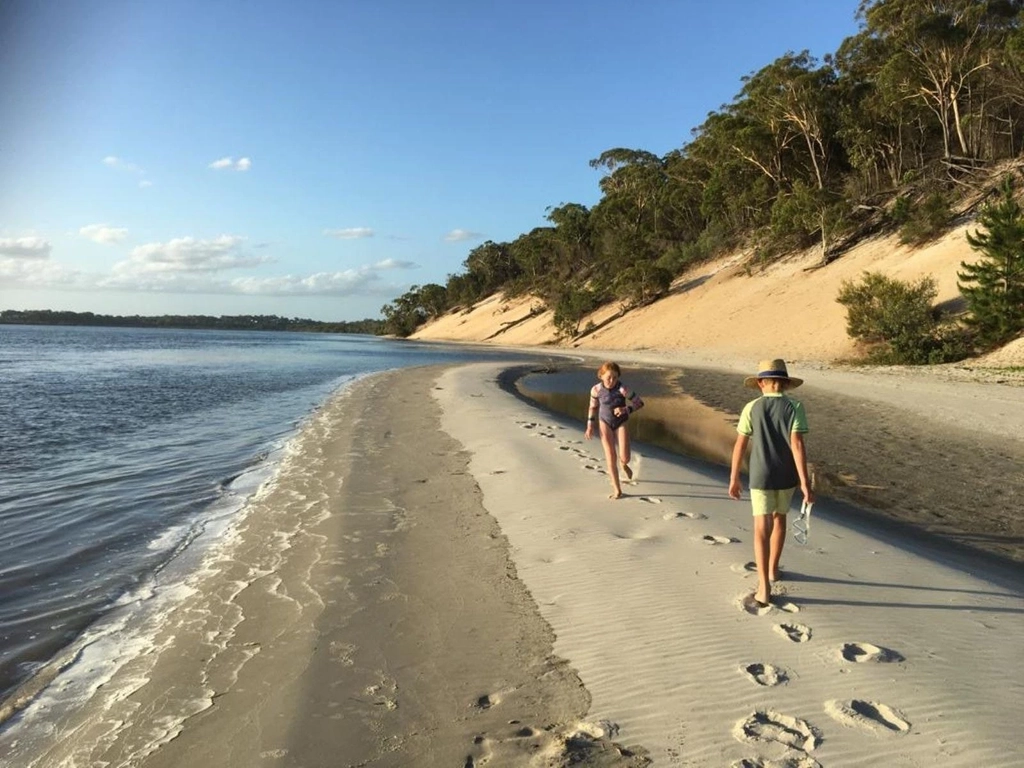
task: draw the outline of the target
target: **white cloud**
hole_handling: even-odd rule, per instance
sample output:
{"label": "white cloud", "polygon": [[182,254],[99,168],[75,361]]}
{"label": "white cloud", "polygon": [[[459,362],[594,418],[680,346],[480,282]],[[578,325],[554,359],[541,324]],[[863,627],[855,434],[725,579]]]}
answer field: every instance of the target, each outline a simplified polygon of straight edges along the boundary
{"label": "white cloud", "polygon": [[146,179],[144,179],[139,182],[139,188],[142,189],[148,188],[153,186],[153,182]]}
{"label": "white cloud", "polygon": [[251,159],[247,157],[243,157],[235,161],[233,157],[228,156],[221,158],[210,163],[208,167],[215,170],[233,170],[241,172],[248,171],[252,165]]}
{"label": "white cloud", "polygon": [[353,228],[333,229],[325,229],[322,233],[326,236],[334,237],[340,239],[357,239],[373,237],[376,234],[372,228],[364,227],[351,227]]}
{"label": "white cloud", "polygon": [[6,287],[91,289],[95,284],[95,280],[76,270],[58,264],[48,259],[28,259],[6,258],[0,257],[0,283]]}
{"label": "white cloud", "polygon": [[124,228],[111,227],[104,224],[92,224],[80,228],[79,235],[97,243],[106,244],[120,242],[127,238],[128,230]]}
{"label": "white cloud", "polygon": [[[305,296],[339,297],[377,295],[382,297],[395,295],[403,289],[381,279],[385,272],[417,268],[414,262],[391,259],[347,270],[303,275],[224,277],[219,274],[225,271],[252,267],[272,262],[271,257],[250,255],[245,249],[246,239],[232,234],[209,239],[185,237],[138,246],[132,250],[128,259],[115,265],[109,273],[89,273],[56,263],[49,259],[50,243],[38,237],[0,239],[0,285],[36,289],[47,288],[92,291],[103,290],[171,294],[237,295],[286,297]],[[118,230],[102,225],[90,225],[81,229],[96,234],[103,229]]]}
{"label": "white cloud", "polygon": [[216,238],[205,240],[187,237],[173,239],[165,243],[151,243],[139,246],[132,250],[128,261],[117,263],[114,268],[116,274],[134,275],[151,273],[210,272],[250,267],[272,261],[271,257],[247,255],[240,250],[245,238],[231,235],[223,235]]}
{"label": "white cloud", "polygon": [[0,238],[0,257],[6,257],[12,259],[45,259],[49,257],[52,247],[49,241],[35,236],[31,237],[11,238]]}
{"label": "white cloud", "polygon": [[453,229],[445,235],[443,239],[448,242],[460,242],[482,238],[481,233],[460,229]]}
{"label": "white cloud", "polygon": [[109,167],[119,170],[141,174],[142,174],[144,170],[134,163],[128,162],[116,156],[111,155],[104,158],[102,162]]}
{"label": "white cloud", "polygon": [[414,262],[388,258],[373,265],[373,268],[379,270],[404,269],[414,269],[419,268],[419,265]]}

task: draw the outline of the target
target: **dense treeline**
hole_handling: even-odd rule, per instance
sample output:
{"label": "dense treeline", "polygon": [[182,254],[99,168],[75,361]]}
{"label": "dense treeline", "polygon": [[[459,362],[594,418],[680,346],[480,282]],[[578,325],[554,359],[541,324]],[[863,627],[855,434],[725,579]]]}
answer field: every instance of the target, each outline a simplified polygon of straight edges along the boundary
{"label": "dense treeline", "polygon": [[374,319],[346,322],[325,322],[302,318],[287,318],[271,315],[209,316],[203,315],[121,316],[96,314],[89,312],[80,312],[41,310],[20,311],[16,310],[2,310],[0,314],[0,323],[10,324],[57,325],[84,325],[114,327],[241,330],[375,334],[382,333],[383,321]]}
{"label": "dense treeline", "polygon": [[537,295],[537,310],[552,309],[556,327],[566,336],[577,335],[582,318],[598,306],[617,300],[624,311],[659,298],[684,269],[731,248],[750,247],[753,268],[795,249],[817,246],[825,265],[861,236],[886,229],[898,230],[905,242],[923,243],[948,226],[958,202],[990,177],[990,168],[1024,150],[1024,0],[864,0],[857,11],[861,29],[821,62],[805,52],[787,53],[746,78],[732,102],[709,114],[685,145],[662,156],[638,149],[611,148],[589,163],[601,172],[601,199],[591,208],[570,202],[547,208],[547,225],[522,234],[511,242],[486,242],[469,252],[462,273],[449,275],[446,283],[417,286],[382,308],[386,332],[407,336],[419,325],[450,310],[468,306],[500,290],[509,295]]}

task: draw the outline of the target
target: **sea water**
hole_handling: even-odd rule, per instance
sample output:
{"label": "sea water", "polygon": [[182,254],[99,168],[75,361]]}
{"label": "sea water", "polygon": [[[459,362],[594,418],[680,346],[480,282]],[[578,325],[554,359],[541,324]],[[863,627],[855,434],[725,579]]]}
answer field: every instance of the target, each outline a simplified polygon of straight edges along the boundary
{"label": "sea water", "polygon": [[145,604],[158,574],[185,573],[218,527],[226,526],[248,498],[273,474],[276,458],[307,417],[332,393],[373,372],[418,365],[509,356],[484,350],[420,344],[359,335],[84,327],[0,326],[0,729],[94,643],[117,643],[119,622],[130,621],[133,606]]}

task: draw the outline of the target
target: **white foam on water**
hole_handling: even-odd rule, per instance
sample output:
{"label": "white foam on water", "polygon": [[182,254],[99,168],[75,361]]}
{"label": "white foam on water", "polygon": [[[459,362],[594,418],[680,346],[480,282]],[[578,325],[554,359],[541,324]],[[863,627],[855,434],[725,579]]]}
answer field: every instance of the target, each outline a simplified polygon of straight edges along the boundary
{"label": "white foam on water", "polygon": [[[80,740],[64,767],[93,765],[89,756],[102,743],[109,743],[132,722],[121,713],[131,695],[150,682],[150,673],[163,652],[173,647],[175,622],[201,621],[205,616],[194,614],[176,617],[176,612],[205,585],[225,586],[225,582],[215,580],[241,540],[241,529],[257,502],[276,490],[281,469],[301,467],[306,430],[323,406],[316,408],[270,450],[265,459],[229,482],[220,498],[189,525],[175,525],[157,535],[148,545],[150,550],[179,550],[163,568],[118,598],[114,607],[0,706],[0,721],[9,720],[0,730],[0,752],[10,764],[33,768],[51,768],[37,756],[50,745],[68,736]],[[153,722],[143,743],[135,745],[129,765],[178,735],[186,720],[211,705],[214,690],[201,686],[178,700],[177,712],[165,713]],[[224,618],[223,624],[205,637],[215,653],[225,648],[242,616]],[[244,580],[228,582],[226,603],[269,570],[252,567]],[[327,400],[348,396],[352,384],[370,373],[343,378]],[[276,535],[274,551],[283,552],[290,546],[290,535]],[[70,733],[71,724],[87,718],[91,727]],[[238,670],[256,650],[242,652],[235,662]]]}

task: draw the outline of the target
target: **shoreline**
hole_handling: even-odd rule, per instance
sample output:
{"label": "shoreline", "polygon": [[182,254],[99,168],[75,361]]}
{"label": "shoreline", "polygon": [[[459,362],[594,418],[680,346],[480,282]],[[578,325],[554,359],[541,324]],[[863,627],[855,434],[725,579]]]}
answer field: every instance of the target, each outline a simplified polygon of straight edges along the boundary
{"label": "shoreline", "polygon": [[591,766],[800,764],[807,765],[919,764],[1014,766],[1015,705],[1024,682],[1016,657],[1024,622],[1023,578],[1000,580],[993,569],[937,559],[913,541],[880,537],[868,526],[840,525],[841,510],[824,501],[807,546],[787,546],[778,601],[767,610],[750,609],[750,506],[725,497],[722,469],[641,447],[637,481],[620,501],[608,501],[599,443],[583,441],[577,423],[530,406],[498,385],[522,360],[411,368],[368,376],[318,410],[290,449],[277,478],[253,498],[245,515],[146,648],[30,758],[26,751],[6,752],[22,768],[95,765],[165,768],[189,764],[278,768],[325,766]]}
{"label": "shoreline", "polygon": [[[249,501],[246,511],[174,607],[161,616],[153,637],[78,708],[64,712],[32,743],[17,727],[0,733],[0,751],[23,768],[97,765],[172,768],[183,765],[252,766],[483,765],[491,759],[519,765],[538,754],[555,763],[630,767],[646,765],[643,748],[620,747],[599,726],[583,721],[590,699],[570,664],[552,652],[554,636],[516,574],[505,536],[483,506],[463,448],[439,428],[439,411],[427,407],[435,379],[446,366],[397,369],[364,377],[317,409],[291,446],[276,477]],[[36,722],[48,714],[29,705],[24,716]]]}

